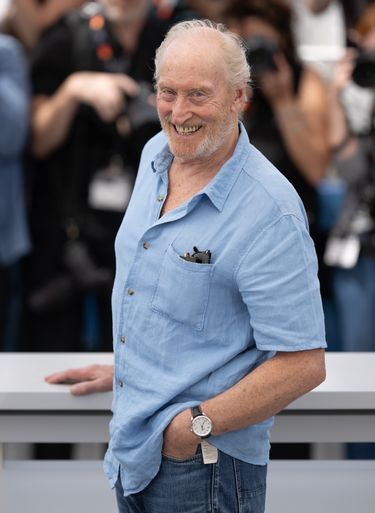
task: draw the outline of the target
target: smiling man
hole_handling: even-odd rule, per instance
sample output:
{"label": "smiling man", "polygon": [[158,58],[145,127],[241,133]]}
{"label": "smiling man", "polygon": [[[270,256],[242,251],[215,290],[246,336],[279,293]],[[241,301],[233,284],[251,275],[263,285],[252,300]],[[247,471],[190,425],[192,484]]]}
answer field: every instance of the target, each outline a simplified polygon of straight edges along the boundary
{"label": "smiling man", "polygon": [[218,503],[220,512],[250,511],[257,513],[264,512],[266,467],[268,456],[268,432],[273,414],[324,380],[324,334],[314,251],[301,202],[292,187],[272,165],[251,146],[239,118],[245,102],[249,69],[241,42],[222,27],[203,21],[190,21],[174,26],[155,55],[157,107],[163,131],[145,146],[133,196],[116,241],[117,273],[113,294],[115,357],[115,409],[111,427],[112,438],[104,466],[111,482],[116,485],[120,512],[174,513],[211,511]]}
{"label": "smiling man", "polygon": [[[115,362],[114,373],[114,413],[111,425],[111,439],[104,466],[111,485],[116,487],[120,513],[227,513],[264,512],[271,417],[296,398],[318,385],[324,378],[324,353],[325,341],[315,253],[308,231],[303,205],[291,185],[250,143],[239,118],[244,104],[249,74],[245,51],[239,39],[220,25],[197,20],[174,25],[158,50],[155,63],[157,107],[163,130],[145,146],[133,195],[116,240],[117,269],[112,301]],[[110,369],[98,367],[51,376],[50,383],[69,377],[90,381],[74,387],[75,394],[108,388]]]}

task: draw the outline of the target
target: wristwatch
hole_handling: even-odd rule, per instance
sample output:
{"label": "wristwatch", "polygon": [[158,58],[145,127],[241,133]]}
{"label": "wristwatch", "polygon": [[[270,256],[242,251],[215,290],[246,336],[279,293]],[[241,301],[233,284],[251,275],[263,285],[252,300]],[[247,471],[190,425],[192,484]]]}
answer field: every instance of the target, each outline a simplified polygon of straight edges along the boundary
{"label": "wristwatch", "polygon": [[191,429],[193,433],[201,438],[207,438],[211,435],[212,429],[212,422],[210,418],[206,414],[202,412],[200,406],[196,406],[191,408],[192,415],[191,422]]}

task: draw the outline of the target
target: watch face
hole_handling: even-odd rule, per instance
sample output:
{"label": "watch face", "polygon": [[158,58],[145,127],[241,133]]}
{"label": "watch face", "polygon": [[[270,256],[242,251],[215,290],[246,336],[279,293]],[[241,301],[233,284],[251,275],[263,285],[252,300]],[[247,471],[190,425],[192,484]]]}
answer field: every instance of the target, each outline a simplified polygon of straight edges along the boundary
{"label": "watch face", "polygon": [[198,436],[202,437],[206,436],[210,434],[212,429],[212,423],[210,419],[206,416],[202,415],[198,415],[200,416],[195,417],[192,422],[192,432]]}

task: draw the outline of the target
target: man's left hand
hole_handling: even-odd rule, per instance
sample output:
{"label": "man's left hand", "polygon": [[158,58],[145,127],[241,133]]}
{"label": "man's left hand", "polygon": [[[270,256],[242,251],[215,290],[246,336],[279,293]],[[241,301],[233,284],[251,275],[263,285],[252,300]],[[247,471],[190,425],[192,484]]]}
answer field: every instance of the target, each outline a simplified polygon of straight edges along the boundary
{"label": "man's left hand", "polygon": [[189,459],[195,455],[197,448],[201,441],[199,437],[192,433],[191,428],[191,414],[190,409],[181,412],[173,419],[164,432],[164,439],[162,452],[165,456],[180,460]]}

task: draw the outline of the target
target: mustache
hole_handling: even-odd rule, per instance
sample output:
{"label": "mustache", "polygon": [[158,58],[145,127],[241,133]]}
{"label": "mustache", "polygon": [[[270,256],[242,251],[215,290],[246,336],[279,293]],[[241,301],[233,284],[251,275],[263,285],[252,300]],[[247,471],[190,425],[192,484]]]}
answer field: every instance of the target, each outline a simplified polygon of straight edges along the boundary
{"label": "mustache", "polygon": [[[202,127],[205,124],[200,121],[196,121],[196,122],[189,120],[189,122],[185,124],[185,123],[180,124],[177,125],[186,128],[189,128],[198,126]],[[159,118],[161,122],[164,122],[176,126],[177,124],[172,121],[172,116],[170,115],[160,116],[160,114],[159,113]]]}

